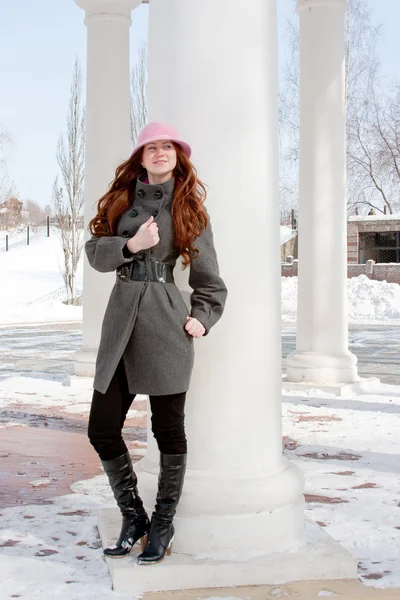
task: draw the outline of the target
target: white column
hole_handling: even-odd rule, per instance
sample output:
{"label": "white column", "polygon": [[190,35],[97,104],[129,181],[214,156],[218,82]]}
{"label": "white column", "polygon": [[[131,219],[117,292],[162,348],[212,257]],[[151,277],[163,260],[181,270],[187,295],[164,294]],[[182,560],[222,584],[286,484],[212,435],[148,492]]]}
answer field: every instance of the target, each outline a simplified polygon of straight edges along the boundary
{"label": "white column", "polygon": [[[249,0],[245,3],[228,0],[151,0],[149,44],[149,120],[160,120],[174,125],[193,148],[193,160],[201,178],[210,186],[207,207],[211,215],[221,271],[229,291],[225,314],[207,338],[195,341],[196,364],[187,403],[188,469],[183,496],[178,509],[174,552],[189,554],[244,554],[248,556],[279,550],[300,536],[303,528],[303,479],[299,471],[281,456],[281,389],[280,268],[277,117],[277,29],[275,0]],[[154,503],[158,454],[150,438],[148,456],[140,462],[140,489],[149,507]]]}
{"label": "white column", "polygon": [[[84,216],[86,240],[89,235],[86,228],[96,212],[96,202],[105,192],[114,175],[116,166],[129,156],[130,144],[130,108],[129,31],[131,23],[131,11],[140,4],[142,0],[75,0],[76,4],[85,10],[85,24],[87,28],[86,146],[85,189],[85,199]],[[83,345],[76,355],[75,370],[76,375],[90,377],[94,375],[95,360],[100,338],[102,320],[115,275],[111,274],[107,276],[96,272],[89,265],[85,255],[84,270]]]}
{"label": "white column", "polygon": [[347,5],[346,0],[298,0],[298,10],[300,17],[300,156],[299,255],[297,336],[296,351],[287,358],[288,381],[323,384],[349,383],[358,381],[356,357],[348,351],[347,262],[346,212],[345,87],[345,63],[344,18]]}

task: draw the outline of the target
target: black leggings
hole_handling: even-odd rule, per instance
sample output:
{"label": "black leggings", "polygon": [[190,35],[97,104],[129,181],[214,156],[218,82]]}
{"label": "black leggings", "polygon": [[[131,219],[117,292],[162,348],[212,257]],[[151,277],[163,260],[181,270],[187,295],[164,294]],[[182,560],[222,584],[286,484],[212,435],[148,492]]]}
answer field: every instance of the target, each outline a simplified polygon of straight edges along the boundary
{"label": "black leggings", "polygon": [[[122,358],[105,394],[94,389],[88,427],[88,435],[90,442],[102,460],[112,460],[127,452],[127,448],[122,437],[122,429],[129,409],[135,396],[129,392],[123,361]],[[150,396],[152,430],[161,454],[185,454],[187,450],[184,422],[184,408],[186,396],[186,392],[176,394],[160,396]]]}

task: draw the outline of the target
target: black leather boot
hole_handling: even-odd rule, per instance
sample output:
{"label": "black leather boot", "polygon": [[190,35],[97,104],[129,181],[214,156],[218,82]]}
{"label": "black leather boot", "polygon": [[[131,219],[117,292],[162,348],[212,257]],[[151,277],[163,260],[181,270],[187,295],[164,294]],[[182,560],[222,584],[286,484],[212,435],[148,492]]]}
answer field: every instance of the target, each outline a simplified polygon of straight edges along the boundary
{"label": "black leather boot", "polygon": [[150,531],[146,547],[143,553],[138,556],[138,564],[153,564],[159,562],[164,558],[165,554],[171,554],[172,548],[172,542],[174,535],[174,527],[172,522],[182,491],[186,466],[187,454],[178,454],[170,455],[161,453],[160,458],[160,470],[158,482],[158,491],[155,509],[152,516]]}
{"label": "black leather boot", "polygon": [[123,455],[115,459],[107,461],[102,461],[103,466],[106,473],[115,498],[122,514],[122,526],[120,535],[115,545],[104,549],[104,555],[116,558],[122,557],[129,553],[136,542],[140,539],[142,543],[143,550],[145,540],[150,528],[150,523],[137,489],[137,477],[133,470],[130,456],[128,452]]}

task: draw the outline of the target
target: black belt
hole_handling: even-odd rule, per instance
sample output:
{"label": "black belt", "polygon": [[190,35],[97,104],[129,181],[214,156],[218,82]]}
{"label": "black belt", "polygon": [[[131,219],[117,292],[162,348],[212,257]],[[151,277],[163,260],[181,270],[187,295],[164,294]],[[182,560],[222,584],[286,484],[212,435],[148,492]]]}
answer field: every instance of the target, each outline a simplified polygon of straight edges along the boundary
{"label": "black belt", "polygon": [[173,272],[173,268],[169,264],[154,260],[138,259],[134,258],[132,262],[120,266],[117,270],[117,277],[123,281],[148,281],[164,283],[174,283]]}

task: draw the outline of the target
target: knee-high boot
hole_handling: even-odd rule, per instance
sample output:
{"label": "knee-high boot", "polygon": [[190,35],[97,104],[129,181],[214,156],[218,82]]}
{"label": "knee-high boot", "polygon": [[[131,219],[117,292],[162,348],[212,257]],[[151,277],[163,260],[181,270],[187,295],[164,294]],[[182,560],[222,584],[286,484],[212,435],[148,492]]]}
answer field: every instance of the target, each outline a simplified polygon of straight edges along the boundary
{"label": "knee-high boot", "polygon": [[161,453],[160,458],[160,470],[158,482],[158,490],[155,509],[152,515],[150,531],[146,547],[144,551],[138,558],[139,564],[151,564],[159,562],[163,559],[166,553],[170,555],[172,547],[172,542],[174,535],[173,519],[182,491],[186,466],[187,454],[176,454],[170,455]]}
{"label": "knee-high boot", "polygon": [[130,552],[134,544],[141,538],[143,548],[144,544],[144,539],[150,528],[150,523],[137,489],[137,477],[133,469],[130,456],[128,452],[115,459],[101,462],[108,477],[114,496],[122,515],[122,526],[119,538],[115,545],[108,548],[104,549],[104,555],[111,557],[120,557],[124,556]]}

